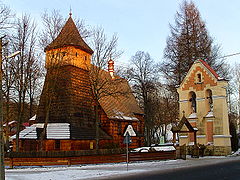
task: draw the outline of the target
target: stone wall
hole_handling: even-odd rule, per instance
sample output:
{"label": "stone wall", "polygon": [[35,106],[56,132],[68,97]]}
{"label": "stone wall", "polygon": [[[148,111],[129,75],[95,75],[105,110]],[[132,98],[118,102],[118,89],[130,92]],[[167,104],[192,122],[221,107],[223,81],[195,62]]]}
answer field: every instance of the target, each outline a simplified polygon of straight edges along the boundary
{"label": "stone wall", "polygon": [[[205,156],[226,156],[231,154],[231,147],[227,146],[216,146],[208,145],[210,146],[206,146],[202,149],[204,153],[202,154]],[[187,149],[187,154],[190,155],[192,154],[193,148],[195,146],[188,146],[186,147]],[[201,155],[201,148],[199,148],[200,152],[199,150],[200,157]]]}

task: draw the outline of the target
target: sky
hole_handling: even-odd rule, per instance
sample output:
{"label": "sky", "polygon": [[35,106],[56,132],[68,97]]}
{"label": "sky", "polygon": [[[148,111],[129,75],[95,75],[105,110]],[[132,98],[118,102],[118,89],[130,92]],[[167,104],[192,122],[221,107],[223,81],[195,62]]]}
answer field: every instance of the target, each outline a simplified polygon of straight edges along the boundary
{"label": "sky", "polygon": [[[41,14],[46,10],[50,12],[54,9],[59,10],[62,15],[68,19],[70,8],[74,17],[84,19],[86,24],[92,26],[102,26],[109,38],[115,33],[116,33],[119,39],[118,42],[118,49],[125,51],[118,62],[123,64],[127,63],[138,50],[148,52],[155,61],[159,62],[163,60],[163,52],[166,45],[166,39],[170,32],[169,23],[174,25],[174,17],[177,11],[179,11],[179,6],[182,2],[182,0],[37,0],[2,0],[2,3],[7,5],[20,17],[24,12],[30,14],[41,27]],[[221,51],[223,56],[240,52],[240,0],[193,0],[200,12],[202,18],[205,22],[208,30],[210,34],[214,39],[217,44],[221,45]],[[227,62],[233,66],[235,63],[240,62],[240,55],[227,58]]]}

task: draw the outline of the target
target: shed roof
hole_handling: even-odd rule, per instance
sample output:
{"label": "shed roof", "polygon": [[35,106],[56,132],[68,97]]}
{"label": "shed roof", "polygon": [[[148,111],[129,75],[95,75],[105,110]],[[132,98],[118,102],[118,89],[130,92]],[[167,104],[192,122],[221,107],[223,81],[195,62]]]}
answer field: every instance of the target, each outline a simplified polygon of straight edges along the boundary
{"label": "shed roof", "polygon": [[45,49],[45,51],[47,51],[53,49],[59,48],[67,46],[74,46],[90,54],[93,54],[93,50],[88,46],[82,38],[71,16],[70,16],[61,31],[57,38],[52,41]]}

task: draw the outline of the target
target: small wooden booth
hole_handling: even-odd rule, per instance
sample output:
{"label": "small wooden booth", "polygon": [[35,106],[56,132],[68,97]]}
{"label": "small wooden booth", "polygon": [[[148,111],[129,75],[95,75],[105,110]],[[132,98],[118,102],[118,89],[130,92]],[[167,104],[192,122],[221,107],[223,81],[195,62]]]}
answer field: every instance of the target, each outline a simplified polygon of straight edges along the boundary
{"label": "small wooden booth", "polygon": [[[185,113],[183,113],[183,117],[182,118],[178,124],[177,126],[173,126],[172,128],[173,136],[173,143],[176,147],[176,134],[179,133],[191,133],[190,138],[193,138],[194,145],[192,146],[194,147],[191,155],[193,156],[191,157],[199,157],[199,148],[197,144],[197,137],[196,135],[198,130],[197,128],[192,126],[185,116]],[[186,158],[186,147],[184,144],[184,149],[180,147],[179,149],[180,151],[180,157],[184,159],[186,159],[182,157],[185,156]],[[187,130],[183,130],[184,125],[186,126]],[[176,149],[178,149],[177,147]]]}

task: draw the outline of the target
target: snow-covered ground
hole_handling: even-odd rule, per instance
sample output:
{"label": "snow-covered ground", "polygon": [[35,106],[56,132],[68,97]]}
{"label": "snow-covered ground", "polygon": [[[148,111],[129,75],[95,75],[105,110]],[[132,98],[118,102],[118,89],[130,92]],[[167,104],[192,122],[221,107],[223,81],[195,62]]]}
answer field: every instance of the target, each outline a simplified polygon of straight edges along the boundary
{"label": "snow-covered ground", "polygon": [[197,159],[193,158],[189,158],[186,160],[179,160],[157,161],[146,161],[130,163],[128,167],[128,172],[127,169],[126,163],[105,164],[91,165],[82,165],[67,167],[23,167],[19,167],[15,169],[6,169],[6,180],[33,180],[31,179],[38,180],[68,180],[91,179],[110,179],[113,177],[118,177],[130,175],[138,173],[142,173],[146,172],[157,171],[180,168],[198,166],[209,164],[213,164],[225,161],[232,161],[236,159],[240,160],[240,156],[230,157],[225,157],[206,157]]}

